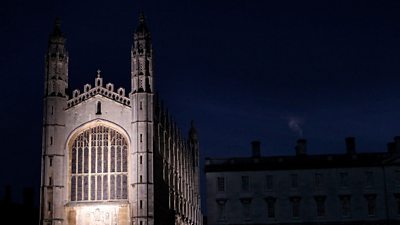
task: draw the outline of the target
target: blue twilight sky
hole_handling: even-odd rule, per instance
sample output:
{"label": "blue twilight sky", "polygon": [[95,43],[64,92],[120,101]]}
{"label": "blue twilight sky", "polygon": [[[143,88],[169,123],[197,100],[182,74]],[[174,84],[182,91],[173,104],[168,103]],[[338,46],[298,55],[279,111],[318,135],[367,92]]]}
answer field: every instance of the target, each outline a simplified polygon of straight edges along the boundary
{"label": "blue twilight sky", "polygon": [[69,76],[71,89],[82,89],[84,84],[93,83],[97,69],[101,69],[104,80],[130,90],[130,52],[133,32],[137,24],[139,11],[144,11],[152,34],[155,57],[155,70],[156,88],[185,134],[193,118],[199,131],[202,157],[246,156],[250,154],[250,140],[261,140],[263,155],[294,154],[295,141],[302,136],[308,140],[308,153],[344,153],[344,138],[351,135],[357,137],[357,151],[386,151],[386,144],[400,133],[400,1],[280,1],[234,0],[105,1],[4,0],[0,8],[0,75],[3,82],[2,87],[0,118],[1,129],[0,188],[9,183],[17,193],[25,186],[34,186],[38,192],[40,171],[41,137],[44,60],[48,37],[57,15],[62,19],[62,29],[66,36],[70,59]]}

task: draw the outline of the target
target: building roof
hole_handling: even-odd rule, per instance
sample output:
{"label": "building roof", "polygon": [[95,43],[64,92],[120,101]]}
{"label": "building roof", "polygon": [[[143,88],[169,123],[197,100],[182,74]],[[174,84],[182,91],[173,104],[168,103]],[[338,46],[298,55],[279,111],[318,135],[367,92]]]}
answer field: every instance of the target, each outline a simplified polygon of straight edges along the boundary
{"label": "building roof", "polygon": [[380,167],[386,165],[400,165],[399,154],[395,153],[381,152],[372,152],[374,153],[335,154],[307,155],[285,156],[252,157],[237,157],[221,159],[213,158],[206,158],[205,172],[218,172],[241,171],[255,171],[278,170],[291,170],[314,169],[343,168],[368,167]]}

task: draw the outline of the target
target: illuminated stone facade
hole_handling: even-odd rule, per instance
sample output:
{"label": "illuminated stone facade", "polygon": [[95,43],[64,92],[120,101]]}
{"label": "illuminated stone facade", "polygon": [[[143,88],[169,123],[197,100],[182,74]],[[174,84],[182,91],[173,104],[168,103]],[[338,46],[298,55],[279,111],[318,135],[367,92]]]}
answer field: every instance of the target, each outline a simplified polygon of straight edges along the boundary
{"label": "illuminated stone facade", "polygon": [[166,111],[160,104],[154,93],[153,78],[153,53],[150,34],[142,15],[135,33],[131,53],[131,91],[127,96],[124,88],[114,89],[114,85],[110,83],[104,84],[99,70],[93,86],[89,84],[84,85],[83,91],[75,90],[68,97],[68,53],[66,49],[64,36],[57,21],[50,37],[45,65],[45,93],[44,100],[41,196],[40,212],[40,224],[85,225],[141,225],[176,224],[199,225],[203,223],[200,208],[199,173],[199,148],[196,131],[192,124],[188,139],[184,139],[176,125]]}

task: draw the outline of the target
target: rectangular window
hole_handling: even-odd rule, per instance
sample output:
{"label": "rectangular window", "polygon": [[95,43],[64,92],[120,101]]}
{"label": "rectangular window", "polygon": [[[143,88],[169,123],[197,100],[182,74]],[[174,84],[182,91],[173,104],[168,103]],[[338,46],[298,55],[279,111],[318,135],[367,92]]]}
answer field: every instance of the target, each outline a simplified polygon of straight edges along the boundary
{"label": "rectangular window", "polygon": [[315,186],[317,187],[321,187],[323,183],[323,175],[319,173],[316,173],[315,176]]}
{"label": "rectangular window", "polygon": [[400,170],[396,170],[395,173],[395,184],[398,186],[400,186]]}
{"label": "rectangular window", "polygon": [[221,221],[226,220],[225,212],[226,204],[226,200],[217,200],[218,217],[218,220]]}
{"label": "rectangular window", "polygon": [[376,194],[369,194],[365,195],[365,196],[367,203],[367,210],[368,216],[374,216],[376,212]]}
{"label": "rectangular window", "polygon": [[217,177],[217,191],[220,192],[224,192],[225,190],[225,182],[224,177]]}
{"label": "rectangular window", "polygon": [[249,187],[250,179],[249,181],[249,176],[242,176],[241,179],[241,183],[242,191],[249,191],[250,188]]}
{"label": "rectangular window", "polygon": [[[49,157],[49,166],[52,167],[53,161],[53,157]],[[72,166],[74,166],[73,164]]]}
{"label": "rectangular window", "polygon": [[348,185],[348,173],[346,172],[341,172],[340,175],[340,186],[343,187],[347,187]]}
{"label": "rectangular window", "polygon": [[272,197],[268,197],[266,198],[267,206],[267,214],[268,218],[275,218],[275,206],[276,198]]}
{"label": "rectangular window", "polygon": [[292,206],[292,217],[297,218],[300,216],[300,202],[301,198],[299,197],[291,197],[290,199]]}
{"label": "rectangular window", "polygon": [[326,196],[315,196],[316,205],[317,211],[317,215],[318,217],[322,217],[325,216],[325,202]]}
{"label": "rectangular window", "polygon": [[350,217],[351,215],[351,196],[349,195],[343,195],[339,196],[341,204],[342,212],[342,216],[345,217]]}
{"label": "rectangular window", "polygon": [[394,193],[395,200],[396,202],[397,210],[397,214],[400,215],[400,193]]}
{"label": "rectangular window", "polygon": [[266,178],[266,190],[272,190],[273,188],[273,176],[271,175],[267,175]]}
{"label": "rectangular window", "polygon": [[291,187],[293,188],[297,188],[298,186],[298,175],[296,174],[291,174]]}
{"label": "rectangular window", "polygon": [[246,220],[251,220],[251,199],[247,199],[247,198],[245,199],[241,199],[242,206],[243,212],[242,210],[243,214],[243,219]]}
{"label": "rectangular window", "polygon": [[366,184],[369,188],[370,187],[374,185],[373,172],[369,171],[368,171],[364,174],[366,174]]}

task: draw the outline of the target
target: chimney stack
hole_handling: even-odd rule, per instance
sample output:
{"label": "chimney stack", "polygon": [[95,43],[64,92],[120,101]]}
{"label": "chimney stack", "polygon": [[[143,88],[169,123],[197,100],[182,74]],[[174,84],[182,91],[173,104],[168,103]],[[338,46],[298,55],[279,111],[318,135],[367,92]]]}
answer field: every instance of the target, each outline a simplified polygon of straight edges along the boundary
{"label": "chimney stack", "polygon": [[395,151],[395,143],[394,142],[391,142],[387,143],[387,149],[388,153],[394,153]]}
{"label": "chimney stack", "polygon": [[356,152],[356,145],[355,138],[353,137],[347,137],[345,140],[346,146],[346,150],[347,154],[352,155],[350,154],[355,154]]}
{"label": "chimney stack", "polygon": [[8,204],[11,204],[12,200],[12,192],[10,184],[9,186],[8,184],[5,188],[4,198],[4,202]]}
{"label": "chimney stack", "polygon": [[305,139],[298,139],[297,142],[295,149],[296,151],[296,155],[298,156],[302,155],[306,155],[307,153],[307,140]]}
{"label": "chimney stack", "polygon": [[23,202],[24,206],[29,207],[33,207],[34,205],[34,189],[30,187],[28,188],[24,188],[23,191]]}
{"label": "chimney stack", "polygon": [[261,157],[261,150],[260,145],[261,145],[260,141],[253,141],[251,142],[252,150],[252,157],[257,158]]}
{"label": "chimney stack", "polygon": [[394,139],[394,150],[396,153],[400,153],[400,136],[395,136]]}

